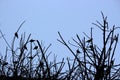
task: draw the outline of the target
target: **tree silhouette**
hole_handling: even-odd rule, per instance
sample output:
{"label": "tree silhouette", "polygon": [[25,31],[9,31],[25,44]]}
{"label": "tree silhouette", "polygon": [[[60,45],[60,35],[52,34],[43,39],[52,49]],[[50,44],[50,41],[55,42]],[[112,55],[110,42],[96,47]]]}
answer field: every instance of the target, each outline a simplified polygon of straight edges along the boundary
{"label": "tree silhouette", "polygon": [[[81,39],[77,33],[76,35],[76,39],[72,37],[73,43],[69,41],[67,43],[64,39],[60,33],[59,31],[58,34],[60,38],[61,39],[56,39],[65,46],[71,53],[74,57],[73,59],[72,59],[68,57],[67,56],[66,63],[64,58],[59,62],[57,62],[56,57],[57,56],[54,56],[53,61],[49,60],[49,55],[50,57],[51,52],[48,52],[49,47],[50,49],[51,44],[46,47],[44,46],[43,42],[32,38],[30,33],[27,38],[25,33],[20,36],[18,33],[19,30],[25,21],[21,24],[16,32],[15,32],[11,46],[10,43],[9,45],[1,30],[0,32],[4,41],[6,42],[7,46],[5,56],[0,56],[0,80],[48,80],[119,80],[120,78],[120,64],[115,64],[115,56],[114,58],[116,47],[117,47],[119,34],[116,34],[115,31],[120,27],[116,27],[115,25],[110,28],[107,21],[107,17],[105,17],[101,12],[103,21],[102,22],[96,21],[97,22],[92,24],[96,26],[97,26],[102,33],[102,35],[101,39],[102,39],[101,43],[99,43],[102,48],[95,44],[93,34],[93,30],[91,27],[90,36],[89,36],[85,33],[84,32],[85,36]],[[63,69],[65,66],[65,64],[69,67],[67,68],[64,71]],[[75,51],[70,47],[75,47],[76,49]]]}
{"label": "tree silhouette", "polygon": [[[59,31],[58,33],[60,37],[60,40],[58,39],[59,42],[66,46],[73,55],[74,57],[74,59],[78,65],[77,70],[78,80],[111,80],[120,79],[119,77],[120,77],[119,73],[120,69],[120,64],[115,64],[115,57],[114,57],[117,44],[118,44],[118,40],[119,34],[115,34],[115,30],[119,28],[120,27],[115,27],[115,24],[110,30],[109,28],[107,20],[107,17],[104,16],[102,12],[101,15],[102,13],[103,22],[101,23],[98,21],[95,22],[97,23],[92,23],[96,26],[102,31],[102,38],[100,39],[104,39],[98,44],[102,44],[102,48],[101,48],[94,43],[94,40],[92,28],[91,29],[90,36],[89,36],[84,33],[86,37],[85,36],[82,40],[77,33],[77,36],[76,34],[77,39],[72,38],[72,40],[76,43],[66,43],[66,42],[61,35]],[[77,50],[77,52],[82,52],[79,54],[77,53],[72,50],[71,45],[76,47],[80,49],[80,51]],[[80,57],[82,58],[79,58]]]}

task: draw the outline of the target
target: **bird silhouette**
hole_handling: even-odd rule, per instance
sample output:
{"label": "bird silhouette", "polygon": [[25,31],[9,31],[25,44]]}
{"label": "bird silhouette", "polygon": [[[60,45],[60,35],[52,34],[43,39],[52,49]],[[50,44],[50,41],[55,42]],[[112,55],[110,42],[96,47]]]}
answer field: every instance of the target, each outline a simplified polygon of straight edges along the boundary
{"label": "bird silhouette", "polygon": [[18,29],[15,33],[16,34],[14,34],[17,39],[18,37],[18,32],[22,26],[25,22],[24,20],[21,25],[20,25]]}
{"label": "bird silhouette", "polygon": [[81,53],[78,48],[76,51],[76,53]]}
{"label": "bird silhouette", "polygon": [[38,48],[38,46],[35,46],[33,50],[39,49]]}
{"label": "bird silhouette", "polygon": [[115,34],[114,39],[117,43],[118,39],[118,36],[116,35]]}
{"label": "bird silhouette", "polygon": [[93,39],[92,38],[86,41],[87,42],[89,43],[92,42]]}
{"label": "bird silhouette", "polygon": [[28,50],[26,45],[25,44],[23,48],[27,50]]}
{"label": "bird silhouette", "polygon": [[33,59],[33,56],[30,56],[27,58],[32,59]]}
{"label": "bird silhouette", "polygon": [[112,61],[110,63],[112,67],[114,64],[114,60],[110,60]]}
{"label": "bird silhouette", "polygon": [[93,45],[90,45],[89,47],[90,49],[94,49]]}
{"label": "bird silhouette", "polygon": [[30,42],[34,42],[36,40],[31,39]]}
{"label": "bird silhouette", "polygon": [[15,32],[15,37],[18,38],[18,34],[19,33]]}

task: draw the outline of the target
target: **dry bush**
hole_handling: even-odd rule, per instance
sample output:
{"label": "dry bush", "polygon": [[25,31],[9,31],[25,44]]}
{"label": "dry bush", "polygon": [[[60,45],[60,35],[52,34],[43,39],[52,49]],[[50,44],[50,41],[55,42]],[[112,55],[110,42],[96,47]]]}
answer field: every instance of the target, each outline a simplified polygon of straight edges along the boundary
{"label": "dry bush", "polygon": [[[92,23],[96,26],[102,31],[102,39],[101,43],[98,43],[103,47],[101,48],[95,44],[93,34],[93,30],[91,27],[90,36],[88,36],[85,32],[85,38],[84,36],[82,40],[77,33],[76,38],[77,39],[73,38],[72,39],[74,43],[69,42],[67,43],[61,35],[59,31],[58,34],[60,38],[61,39],[57,39],[58,41],[68,48],[68,49],[72,54],[74,56],[74,60],[68,57],[67,59],[67,63],[66,64],[64,59],[64,58],[59,62],[56,61],[56,57],[54,55],[53,61],[50,61],[49,58],[51,52],[48,52],[49,47],[50,49],[51,44],[46,47],[44,46],[43,42],[35,39],[32,39],[30,33],[27,38],[25,32],[21,35],[18,34],[20,29],[24,23],[25,21],[20,25],[18,29],[15,33],[11,44],[9,44],[1,31],[0,32],[3,38],[7,45],[5,56],[0,56],[0,79],[3,80],[14,80],[18,79],[23,80],[115,80],[120,79],[120,74],[119,76],[120,68],[120,64],[115,64],[115,56],[114,58],[116,47],[117,47],[119,34],[114,33],[119,27],[114,26],[110,29],[107,21],[107,17],[105,17],[102,12],[102,14],[103,22],[96,21],[96,23]],[[66,71],[62,69],[65,67],[65,64],[69,67],[65,69],[67,70]],[[73,48],[70,48],[75,46],[76,50],[75,52]]]}
{"label": "dry bush", "polygon": [[[82,40],[77,33],[76,37],[77,39],[72,38],[72,39],[74,43],[69,42],[67,43],[63,38],[59,31],[58,33],[60,37],[60,39],[58,39],[58,41],[67,47],[69,51],[73,54],[75,62],[76,62],[78,66],[77,65],[77,69],[78,70],[71,74],[75,74],[69,79],[72,79],[72,77],[78,77],[74,79],[81,80],[111,80],[120,79],[120,74],[119,76],[120,70],[120,64],[115,64],[115,56],[114,58],[116,47],[117,47],[119,34],[115,34],[116,29],[120,28],[120,27],[115,27],[115,25],[110,29],[107,21],[107,17],[104,16],[102,12],[102,14],[103,22],[101,23],[98,21],[95,22],[97,23],[92,23],[96,26],[102,31],[102,39],[101,43],[98,43],[103,47],[101,48],[97,45],[94,42],[94,40],[92,28],[91,29],[90,36],[89,36],[85,33],[84,32],[85,36]],[[72,50],[71,45],[75,47],[77,47],[77,49],[76,51]],[[72,68],[73,70],[75,69],[73,68]]]}

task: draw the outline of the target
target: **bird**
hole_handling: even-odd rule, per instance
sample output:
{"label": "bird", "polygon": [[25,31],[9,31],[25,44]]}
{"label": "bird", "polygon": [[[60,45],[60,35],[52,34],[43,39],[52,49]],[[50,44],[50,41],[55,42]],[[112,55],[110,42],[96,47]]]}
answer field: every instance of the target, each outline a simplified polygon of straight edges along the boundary
{"label": "bird", "polygon": [[30,56],[27,58],[32,59],[33,59],[33,56]]}
{"label": "bird", "polygon": [[116,35],[115,34],[114,39],[117,43],[118,39],[118,36]]}
{"label": "bird", "polygon": [[34,42],[36,40],[31,39],[30,42]]}
{"label": "bird", "polygon": [[26,50],[28,50],[26,45],[25,44],[23,48]]}
{"label": "bird", "polygon": [[113,66],[114,64],[114,60],[111,60],[110,64]]}
{"label": "bird", "polygon": [[18,34],[19,33],[15,32],[15,37],[18,38]]}
{"label": "bird", "polygon": [[76,51],[76,53],[81,53],[78,48]]}
{"label": "bird", "polygon": [[92,38],[86,41],[87,42],[89,43],[92,42],[93,39]]}
{"label": "bird", "polygon": [[21,25],[20,25],[18,29],[15,33],[15,37],[18,38],[18,32],[22,26],[25,22],[24,20]]}
{"label": "bird", "polygon": [[33,50],[39,49],[38,48],[38,46],[35,46]]}
{"label": "bird", "polygon": [[90,49],[94,49],[93,45],[90,45],[89,47]]}

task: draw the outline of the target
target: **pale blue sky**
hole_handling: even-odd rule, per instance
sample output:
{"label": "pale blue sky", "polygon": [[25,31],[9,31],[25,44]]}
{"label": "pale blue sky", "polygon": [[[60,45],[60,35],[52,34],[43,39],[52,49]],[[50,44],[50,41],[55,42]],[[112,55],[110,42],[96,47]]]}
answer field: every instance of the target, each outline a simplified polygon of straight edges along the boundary
{"label": "pale blue sky", "polygon": [[[97,21],[95,20],[102,20],[100,11],[101,12],[102,10],[104,14],[108,16],[108,21],[110,22],[110,26],[116,24],[116,26],[120,26],[120,1],[118,0],[0,0],[0,28],[3,32],[8,40],[8,42],[11,42],[13,36],[15,31],[16,31],[19,26],[24,20],[26,21],[22,28],[21,27],[20,33],[26,32],[27,34],[31,33],[33,38],[45,41],[46,44],[52,43],[53,44],[51,48],[50,49],[51,51],[59,56],[69,56],[66,49],[64,49],[65,47],[59,43],[56,39],[59,38],[57,32],[58,31],[60,31],[63,36],[65,37],[66,41],[71,39],[71,37],[75,37],[75,35],[77,32],[80,36],[83,35],[83,32],[87,32],[87,34],[90,30],[90,27],[95,27],[95,29],[94,30],[96,35],[98,34],[98,30],[96,30],[97,28],[90,23]],[[1,38],[0,40],[0,49],[3,49],[2,51],[4,51],[3,45],[5,43]],[[97,38],[95,39],[99,39],[98,35]]]}

